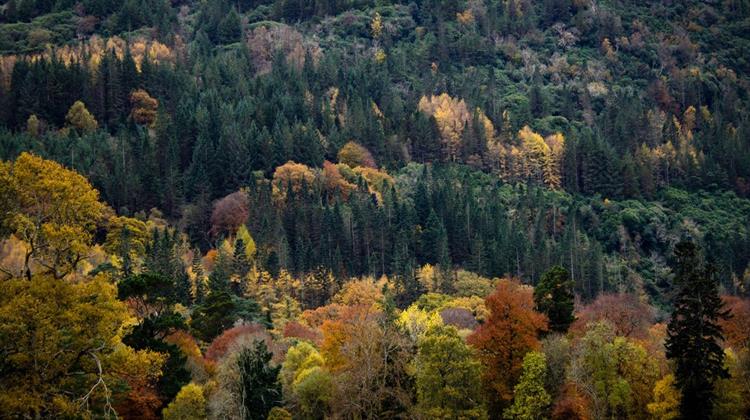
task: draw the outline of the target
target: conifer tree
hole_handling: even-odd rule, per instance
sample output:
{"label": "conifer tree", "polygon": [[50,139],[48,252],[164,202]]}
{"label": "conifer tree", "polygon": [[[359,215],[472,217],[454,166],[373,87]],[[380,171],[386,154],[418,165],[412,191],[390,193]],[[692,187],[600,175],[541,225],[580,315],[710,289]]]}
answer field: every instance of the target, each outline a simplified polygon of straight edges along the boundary
{"label": "conifer tree", "polygon": [[251,266],[250,262],[248,259],[245,249],[246,248],[245,243],[242,238],[238,237],[235,241],[232,264],[233,266],[232,272],[242,278],[249,272]]}
{"label": "conifer tree", "polygon": [[567,331],[569,326],[575,319],[573,312],[574,308],[573,295],[573,283],[570,279],[568,271],[564,268],[560,266],[554,266],[547,272],[542,277],[539,283],[535,288],[534,293],[534,298],[537,309],[548,316],[549,320],[549,327],[551,331],[563,333]]}
{"label": "conifer tree", "polygon": [[204,303],[205,299],[207,295],[207,286],[204,277],[205,276],[201,259],[201,252],[196,248],[193,252],[192,270],[194,275],[195,281],[195,301],[200,304]]}
{"label": "conifer tree", "polygon": [[208,282],[208,287],[211,293],[226,292],[230,292],[230,274],[229,269],[230,257],[226,254],[224,250],[220,249],[213,269],[209,275]]}
{"label": "conifer tree", "polygon": [[176,297],[178,302],[184,305],[190,305],[192,301],[192,295],[191,291],[192,287],[190,279],[186,272],[183,270],[178,276],[176,280]]}
{"label": "conifer tree", "polygon": [[666,355],[676,363],[675,377],[677,386],[682,392],[680,407],[681,417],[685,419],[704,419],[710,417],[715,396],[714,389],[715,382],[719,379],[729,377],[724,365],[724,353],[718,342],[724,339],[718,321],[729,317],[728,311],[723,310],[723,304],[718,292],[718,283],[715,278],[715,270],[711,263],[702,263],[696,245],[686,240],[676,245],[675,254],[677,262],[675,281],[679,287],[672,314],[667,330]]}
{"label": "conifer tree", "polygon": [[239,383],[242,399],[242,418],[246,420],[265,420],[269,412],[273,407],[281,404],[281,387],[277,379],[281,366],[272,367],[270,362],[273,355],[268,350],[264,341],[258,340],[251,346],[240,351],[237,362],[240,374]]}

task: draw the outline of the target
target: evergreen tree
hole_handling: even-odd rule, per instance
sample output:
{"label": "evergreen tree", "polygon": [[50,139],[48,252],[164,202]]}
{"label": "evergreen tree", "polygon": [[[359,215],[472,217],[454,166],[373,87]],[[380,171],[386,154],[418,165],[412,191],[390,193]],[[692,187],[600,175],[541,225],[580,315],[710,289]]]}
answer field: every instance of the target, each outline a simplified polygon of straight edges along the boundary
{"label": "evergreen tree", "polygon": [[210,293],[226,292],[230,292],[230,269],[231,259],[222,248],[220,249],[213,269],[209,275],[208,282],[208,286]]}
{"label": "evergreen tree", "polygon": [[575,318],[573,314],[574,306],[573,283],[570,278],[568,271],[564,268],[560,266],[554,266],[547,272],[542,277],[539,283],[534,290],[534,299],[538,311],[546,314],[549,320],[549,327],[551,331],[565,333]]}
{"label": "evergreen tree", "polygon": [[238,237],[235,241],[235,245],[233,255],[233,259],[232,263],[233,267],[233,273],[243,278],[249,271],[251,267],[250,261],[248,260],[245,243],[242,238]]}
{"label": "evergreen tree", "polygon": [[176,283],[176,297],[178,302],[186,306],[192,304],[192,285],[189,277],[185,271],[179,274]]}
{"label": "evergreen tree", "polygon": [[241,350],[237,361],[240,373],[239,382],[242,400],[242,418],[246,420],[265,420],[273,407],[280,406],[282,401],[281,386],[277,379],[281,366],[272,367],[270,363],[272,356],[263,340],[256,340],[252,346]]}
{"label": "evergreen tree", "polygon": [[193,271],[195,282],[195,301],[200,304],[204,303],[206,297],[208,293],[203,266],[201,259],[201,252],[196,248],[193,252],[192,271]]}
{"label": "evergreen tree", "polygon": [[242,32],[240,16],[233,7],[228,14],[221,20],[218,26],[217,31],[218,42],[221,44],[230,44],[239,41]]}
{"label": "evergreen tree", "polygon": [[667,328],[666,353],[668,358],[675,361],[676,367],[675,373],[676,383],[682,394],[680,410],[682,419],[705,419],[710,417],[715,398],[714,387],[717,380],[729,376],[724,366],[724,353],[719,344],[723,337],[719,321],[729,317],[728,312],[723,310],[723,304],[718,292],[718,284],[712,264],[702,263],[696,245],[688,241],[683,241],[675,247],[676,266],[675,281],[679,288],[671,318]]}
{"label": "evergreen tree", "polygon": [[450,264],[450,258],[448,248],[448,238],[446,229],[444,223],[437,215],[434,210],[431,210],[426,222],[424,230],[422,234],[422,251],[425,258],[425,262],[432,264]]}

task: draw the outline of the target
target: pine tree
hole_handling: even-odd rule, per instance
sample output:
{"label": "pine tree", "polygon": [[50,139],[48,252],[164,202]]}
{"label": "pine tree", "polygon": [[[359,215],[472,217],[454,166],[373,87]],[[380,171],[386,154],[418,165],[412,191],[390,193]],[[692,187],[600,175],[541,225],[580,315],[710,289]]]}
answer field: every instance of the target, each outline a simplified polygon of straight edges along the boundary
{"label": "pine tree", "polygon": [[239,41],[242,33],[241,22],[239,15],[233,7],[228,14],[221,21],[218,26],[217,31],[218,42],[221,44],[230,44]]}
{"label": "pine tree", "polygon": [[534,298],[537,309],[548,316],[549,320],[549,327],[551,331],[565,333],[575,318],[573,314],[574,306],[573,297],[573,283],[570,278],[568,271],[564,268],[560,266],[554,266],[547,272],[542,277],[539,283],[534,290]]}
{"label": "pine tree", "polygon": [[714,385],[718,379],[729,377],[724,365],[724,352],[718,343],[723,340],[722,331],[718,321],[729,317],[728,312],[723,310],[723,304],[718,292],[718,285],[712,264],[702,264],[696,245],[689,241],[677,244],[675,251],[677,266],[675,281],[679,288],[670,322],[667,329],[666,356],[676,362],[675,378],[678,387],[682,392],[680,410],[682,419],[704,419],[710,417],[715,396]]}

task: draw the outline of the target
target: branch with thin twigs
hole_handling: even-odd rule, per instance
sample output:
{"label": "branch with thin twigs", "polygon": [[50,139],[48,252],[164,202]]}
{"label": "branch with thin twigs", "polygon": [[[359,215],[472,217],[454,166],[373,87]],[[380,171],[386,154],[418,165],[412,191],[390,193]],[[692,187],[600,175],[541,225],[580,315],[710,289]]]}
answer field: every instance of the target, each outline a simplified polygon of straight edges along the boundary
{"label": "branch with thin twigs", "polygon": [[86,405],[88,410],[88,401],[95,390],[100,386],[102,386],[104,390],[105,401],[104,410],[104,417],[109,419],[111,414],[117,419],[117,413],[111,404],[110,397],[110,392],[104,379],[103,371],[100,360],[94,352],[100,350],[104,347],[102,346],[98,348],[87,352],[94,360],[97,366],[98,372],[98,380],[87,393],[81,399],[80,408]]}

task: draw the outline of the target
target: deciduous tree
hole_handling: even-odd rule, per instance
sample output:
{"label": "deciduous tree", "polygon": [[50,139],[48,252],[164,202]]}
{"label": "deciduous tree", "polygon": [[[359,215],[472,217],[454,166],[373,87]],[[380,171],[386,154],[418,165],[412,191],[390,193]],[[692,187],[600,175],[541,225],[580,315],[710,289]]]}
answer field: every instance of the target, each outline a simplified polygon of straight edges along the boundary
{"label": "deciduous tree", "polygon": [[150,96],[149,93],[142,89],[138,89],[130,93],[131,113],[131,117],[136,124],[148,126],[153,126],[156,121],[158,105],[158,101]]}
{"label": "deciduous tree", "polygon": [[513,280],[503,279],[498,282],[495,290],[485,301],[490,314],[488,318],[468,339],[469,344],[478,349],[479,358],[484,365],[484,380],[492,402],[497,407],[505,409],[512,399],[514,387],[521,373],[523,357],[528,351],[539,349],[538,333],[547,329],[547,320],[545,316],[535,311],[534,306],[532,289]]}
{"label": "deciduous tree", "polygon": [[189,383],[182,388],[174,399],[163,411],[162,415],[165,420],[201,420],[206,418],[206,406],[207,402],[204,394],[203,387],[194,383]]}
{"label": "deciduous tree", "polygon": [[113,414],[117,401],[128,398],[128,385],[153,385],[162,373],[160,369],[164,359],[160,354],[148,351],[136,351],[122,343],[120,339],[126,324],[131,321],[125,305],[117,300],[115,287],[103,276],[76,283],[64,282],[47,275],[37,275],[30,280],[16,279],[0,281],[0,336],[2,344],[0,362],[0,412],[15,417],[51,417],[86,416],[89,408],[99,413]]}
{"label": "deciduous tree", "polygon": [[23,152],[10,167],[9,177],[10,185],[14,186],[10,195],[5,217],[7,229],[24,242],[26,247],[24,270],[28,280],[34,272],[47,273],[58,279],[62,278],[73,272],[81,261],[86,258],[92,243],[94,231],[104,215],[106,206],[100,202],[98,193],[83,176],[65,168],[60,164]]}
{"label": "deciduous tree", "polygon": [[89,133],[94,131],[98,128],[98,124],[95,118],[88,110],[82,101],[76,101],[70,108],[65,118],[67,124],[82,133]]}
{"label": "deciduous tree", "polygon": [[518,383],[514,388],[514,400],[512,405],[504,411],[503,417],[507,419],[528,420],[537,420],[545,418],[546,411],[551,402],[551,398],[544,387],[546,370],[547,368],[546,359],[543,353],[535,351],[531,351],[524,356],[522,367],[523,371]]}
{"label": "deciduous tree", "polygon": [[480,363],[475,358],[472,350],[464,342],[454,327],[437,324],[428,328],[418,341],[418,352],[415,360],[418,409],[426,418],[486,418],[481,388]]}

